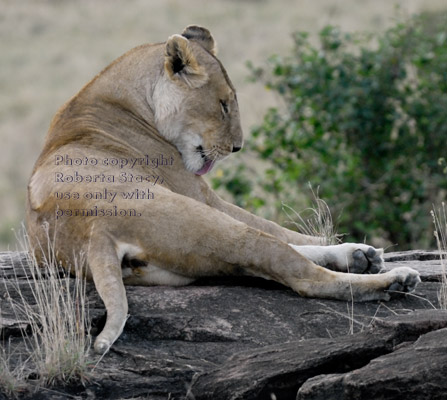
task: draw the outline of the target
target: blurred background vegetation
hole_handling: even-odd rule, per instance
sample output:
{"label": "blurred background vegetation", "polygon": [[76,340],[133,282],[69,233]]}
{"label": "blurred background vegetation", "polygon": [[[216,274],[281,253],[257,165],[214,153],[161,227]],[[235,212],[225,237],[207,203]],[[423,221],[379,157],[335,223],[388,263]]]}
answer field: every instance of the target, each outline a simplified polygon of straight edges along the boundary
{"label": "blurred background vegetation", "polygon": [[289,55],[271,57],[267,68],[257,68],[250,64],[253,79],[279,94],[283,108],[269,108],[262,123],[254,128],[245,148],[266,163],[262,174],[253,174],[253,169],[240,162],[236,169],[224,170],[213,182],[215,187],[224,187],[233,194],[238,204],[259,213],[273,212],[273,219],[280,219],[284,204],[297,210],[312,199],[301,190],[308,182],[317,187],[318,194],[329,206],[335,214],[339,232],[345,235],[346,241],[367,241],[387,246],[394,244],[400,249],[433,247],[434,241],[432,222],[429,217],[433,205],[445,201],[447,192],[447,13],[420,15],[402,20],[383,33],[373,35],[345,33],[330,24],[320,31],[318,44],[311,44],[307,33],[294,33],[294,47]]}
{"label": "blurred background vegetation", "polygon": [[[219,44],[219,55],[237,89],[247,144],[244,154],[238,154],[221,164],[209,179],[222,196],[264,216],[285,224],[287,217],[282,210],[282,202],[300,211],[309,206],[311,197],[308,182],[330,206],[338,224],[338,231],[347,235],[345,239],[371,242],[376,245],[398,244],[399,248],[432,247],[432,229],[429,208],[446,198],[447,75],[446,0],[318,0],[217,0],[213,1],[137,0],[54,1],[50,0],[0,0],[0,186],[0,249],[15,248],[14,232],[23,220],[26,185],[52,117],[57,109],[108,63],[129,49],[144,42],[160,42],[192,23],[209,27]],[[423,17],[410,17],[423,12]]]}

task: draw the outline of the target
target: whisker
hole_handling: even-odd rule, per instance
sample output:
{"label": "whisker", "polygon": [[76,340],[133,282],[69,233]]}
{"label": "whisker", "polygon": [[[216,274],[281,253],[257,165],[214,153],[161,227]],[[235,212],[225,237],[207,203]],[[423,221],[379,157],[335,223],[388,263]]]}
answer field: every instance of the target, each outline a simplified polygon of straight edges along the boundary
{"label": "whisker", "polygon": [[212,160],[216,160],[216,161],[224,158],[228,156],[229,152],[217,146],[210,149],[206,149],[200,148],[200,153],[202,156]]}

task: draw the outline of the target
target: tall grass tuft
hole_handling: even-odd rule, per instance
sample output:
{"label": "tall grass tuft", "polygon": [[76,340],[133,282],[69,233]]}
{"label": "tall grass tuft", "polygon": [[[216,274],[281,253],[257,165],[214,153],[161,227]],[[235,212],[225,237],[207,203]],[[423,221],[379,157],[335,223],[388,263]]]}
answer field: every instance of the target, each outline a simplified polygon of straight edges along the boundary
{"label": "tall grass tuft", "polygon": [[439,305],[441,309],[447,309],[447,209],[446,205],[443,201],[441,205],[437,210],[433,205],[433,209],[431,212],[432,217],[435,228],[434,233],[436,240],[438,249],[440,253],[440,259],[442,271],[441,282],[441,287],[439,291],[438,296]]}
{"label": "tall grass tuft", "polygon": [[[39,265],[34,254],[30,249],[28,238],[26,234],[21,234],[22,245],[27,251],[23,265],[13,267],[25,269],[27,264],[29,272],[26,277],[25,281],[20,282],[17,276],[8,280],[9,285],[16,293],[13,300],[12,294],[8,292],[12,308],[17,318],[26,321],[30,328],[30,334],[23,333],[26,353],[21,359],[25,359],[19,369],[22,373],[18,374],[9,368],[8,373],[19,382],[26,376],[32,376],[33,384],[46,387],[58,384],[63,384],[75,381],[83,383],[88,378],[90,363],[89,352],[91,341],[85,278],[82,278],[81,270],[85,262],[85,255],[80,255],[73,266],[76,273],[76,278],[70,278],[69,273],[62,269],[57,260],[55,252],[50,240],[48,247],[44,253],[46,255]],[[4,354],[0,354],[0,365],[7,366]],[[23,374],[24,370],[28,370],[28,374]],[[25,296],[25,292],[32,295]]]}
{"label": "tall grass tuft", "polygon": [[318,188],[316,193],[310,185],[313,198],[313,205],[300,213],[285,204],[281,205],[283,210],[289,219],[289,223],[293,224],[300,233],[307,235],[321,238],[321,245],[333,245],[341,243],[340,237],[337,233],[330,209],[327,203],[319,197]]}

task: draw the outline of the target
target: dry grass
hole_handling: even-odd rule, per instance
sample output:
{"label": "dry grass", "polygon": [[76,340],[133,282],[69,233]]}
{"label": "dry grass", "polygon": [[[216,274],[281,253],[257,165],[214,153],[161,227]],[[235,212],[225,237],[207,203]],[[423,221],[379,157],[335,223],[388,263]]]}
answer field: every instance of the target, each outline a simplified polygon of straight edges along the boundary
{"label": "dry grass", "polygon": [[0,343],[0,394],[2,393],[11,398],[16,398],[22,392],[26,391],[27,387],[25,382],[26,376],[26,362],[19,361],[13,364],[11,350],[12,346],[9,342],[5,345]]}
{"label": "dry grass", "polygon": [[447,211],[446,204],[443,202],[441,206],[437,210],[434,206],[432,212],[431,212],[435,228],[434,233],[440,255],[440,259],[442,270],[441,283],[441,287],[438,294],[439,307],[442,309],[447,309]]}
{"label": "dry grass", "polygon": [[319,197],[318,190],[315,192],[310,185],[310,189],[313,197],[313,205],[301,212],[296,211],[287,205],[283,203],[283,210],[289,219],[288,223],[294,226],[298,232],[307,235],[321,238],[321,245],[333,245],[341,243],[341,235],[337,234],[337,227],[334,223],[330,209],[327,203]]}
{"label": "dry grass", "polygon": [[446,8],[445,0],[346,0],[342,2],[337,0],[242,0],[238,1],[220,0],[209,2],[194,0],[183,2],[176,0],[134,0],[92,1],[0,0],[0,51],[2,55],[0,66],[0,171],[0,247],[5,249],[16,241],[10,228],[19,226],[22,221],[27,180],[41,147],[50,122],[57,109],[108,63],[128,49],[144,42],[164,41],[167,37],[192,23],[201,24],[210,28],[219,44],[220,57],[238,89],[243,126],[247,134],[250,126],[261,121],[266,108],[277,103],[276,99],[260,85],[253,85],[246,82],[247,71],[244,61],[251,60],[259,66],[273,53],[284,54],[292,45],[290,33],[296,30],[310,31],[313,35],[327,23],[338,25],[344,30],[381,30],[392,24],[396,3],[404,13],[414,13],[422,10]]}
{"label": "dry grass", "polygon": [[[18,320],[26,321],[30,328],[30,334],[24,333],[25,353],[20,354],[20,359],[8,356],[15,351],[9,342],[0,355],[0,380],[6,382],[5,391],[11,395],[29,386],[27,378],[32,375],[33,385],[48,387],[55,384],[76,381],[84,381],[88,375],[91,361],[89,355],[91,342],[87,303],[85,280],[80,273],[73,279],[60,268],[52,248],[47,249],[48,258],[43,260],[43,265],[39,266],[33,254],[29,252],[26,260],[30,273],[25,282],[21,281],[16,277],[7,281],[11,290],[7,290],[12,308]],[[84,260],[81,255],[74,267],[78,271],[83,266]],[[27,238],[24,234],[24,246],[28,245]],[[12,367],[11,358],[15,359],[15,368]]]}

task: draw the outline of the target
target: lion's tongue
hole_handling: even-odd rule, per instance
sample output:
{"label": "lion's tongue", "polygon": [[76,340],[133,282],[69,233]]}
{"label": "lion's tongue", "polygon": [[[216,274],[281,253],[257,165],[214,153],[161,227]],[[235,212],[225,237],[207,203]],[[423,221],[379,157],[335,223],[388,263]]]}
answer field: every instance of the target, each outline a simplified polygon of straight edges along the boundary
{"label": "lion's tongue", "polygon": [[214,162],[213,160],[207,160],[199,171],[195,172],[196,175],[203,175],[210,171],[213,168]]}

